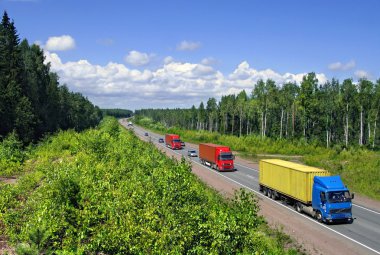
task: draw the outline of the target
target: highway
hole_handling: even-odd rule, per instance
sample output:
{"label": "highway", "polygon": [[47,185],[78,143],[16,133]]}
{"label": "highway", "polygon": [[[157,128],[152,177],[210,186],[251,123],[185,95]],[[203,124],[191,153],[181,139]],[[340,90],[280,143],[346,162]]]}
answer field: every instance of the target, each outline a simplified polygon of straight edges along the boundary
{"label": "highway", "polygon": [[[256,195],[269,200],[280,205],[283,210],[290,210],[295,214],[299,214],[299,217],[303,217],[310,220],[310,224],[315,224],[326,231],[330,231],[335,234],[345,238],[356,245],[360,246],[367,252],[364,254],[380,254],[380,208],[377,210],[370,209],[359,205],[353,204],[352,212],[355,220],[352,224],[331,224],[329,225],[318,222],[309,216],[304,214],[300,214],[293,209],[294,208],[280,201],[275,201],[266,197],[261,193],[259,191],[259,183],[258,185],[259,175],[258,170],[244,165],[235,163],[236,171],[232,172],[218,172],[217,173],[230,181],[255,193]],[[144,137],[146,131],[149,134],[149,140],[159,146],[171,151],[172,150],[165,147],[165,143],[158,143],[158,138],[163,138],[165,137],[142,129],[138,127],[134,127],[134,130],[137,135]],[[196,149],[198,152],[198,146],[190,148],[187,146],[182,150],[172,151],[174,153],[180,154],[191,160],[193,164],[197,164],[211,171],[216,171],[200,164],[198,157],[187,157],[187,149]]]}

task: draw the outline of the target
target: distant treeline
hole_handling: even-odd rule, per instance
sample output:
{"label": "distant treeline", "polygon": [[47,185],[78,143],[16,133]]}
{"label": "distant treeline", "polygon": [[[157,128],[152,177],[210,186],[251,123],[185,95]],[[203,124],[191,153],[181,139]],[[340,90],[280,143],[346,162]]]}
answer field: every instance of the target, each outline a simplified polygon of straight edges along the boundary
{"label": "distant treeline", "polygon": [[30,45],[25,38],[21,43],[13,21],[11,22],[6,11],[4,12],[0,28],[0,140],[11,132],[15,132],[23,142],[27,143],[39,139],[46,133],[54,132],[60,129],[64,130],[72,128],[79,131],[98,124],[102,117],[102,114],[99,108],[95,106],[86,98],[79,93],[74,93],[69,91],[66,85],[60,85],[57,74],[50,71],[50,64],[44,64],[45,57],[42,49],[37,45]]}
{"label": "distant treeline", "polygon": [[357,84],[350,79],[346,79],[342,82],[334,79],[323,84],[319,83],[314,72],[304,76],[300,85],[292,82],[279,85],[272,80],[259,80],[256,84],[252,84],[252,90],[249,95],[244,90],[237,95],[224,95],[219,102],[214,98],[210,98],[205,105],[202,101],[198,107],[194,106],[190,109],[143,109],[135,112],[135,117],[138,122],[141,118],[147,117],[158,123],[162,123],[166,128],[174,126],[191,130],[206,130],[241,136],[246,135],[253,135],[283,139],[304,139],[328,147],[335,145],[346,147],[352,145],[356,145],[374,148],[380,146],[380,139],[378,123],[380,106],[380,79],[375,82],[365,79],[360,79]]}
{"label": "distant treeline", "polygon": [[128,118],[133,116],[133,111],[124,109],[101,109],[102,112],[104,116],[112,116],[118,118]]}

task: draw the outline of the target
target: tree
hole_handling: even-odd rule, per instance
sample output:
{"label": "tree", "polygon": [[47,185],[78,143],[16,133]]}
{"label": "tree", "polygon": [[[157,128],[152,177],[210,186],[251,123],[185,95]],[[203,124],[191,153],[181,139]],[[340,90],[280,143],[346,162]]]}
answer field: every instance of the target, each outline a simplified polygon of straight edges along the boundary
{"label": "tree", "polygon": [[365,124],[367,118],[368,128],[368,137],[370,140],[370,131],[369,112],[371,104],[371,103],[373,84],[372,82],[366,79],[361,79],[359,80],[358,89],[358,95],[360,110],[360,128],[359,145],[361,146],[365,144],[364,131],[365,133]]}
{"label": "tree", "polygon": [[203,130],[205,129],[204,125],[205,126],[206,117],[206,113],[203,102],[201,102],[199,107],[198,110],[198,116],[197,129],[199,130]]}
{"label": "tree", "polygon": [[378,79],[375,84],[374,91],[373,104],[372,108],[373,110],[374,120],[373,137],[372,148],[375,148],[376,137],[377,123],[378,118],[380,109],[380,79]]}
{"label": "tree", "polygon": [[299,98],[300,106],[303,114],[302,118],[303,130],[303,134],[305,138],[310,138],[311,134],[311,128],[314,124],[313,121],[314,121],[313,117],[319,115],[316,111],[317,101],[315,97],[315,94],[317,90],[318,80],[316,77],[315,73],[309,73],[303,77],[301,84]]}
{"label": "tree", "polygon": [[353,115],[353,111],[356,106],[357,95],[357,91],[355,86],[352,81],[352,79],[345,79],[342,84],[341,89],[341,102],[343,106],[344,112],[345,117],[343,118],[345,119],[344,124],[344,130],[345,144],[347,148],[349,143],[350,126],[352,130],[353,129],[352,124],[354,116]]}
{"label": "tree", "polygon": [[[0,63],[0,101],[2,102],[0,106],[0,124],[0,135],[6,135],[14,129],[18,130],[19,132],[23,130],[30,130],[31,126],[26,126],[34,123],[33,119],[35,118],[28,98],[26,98],[26,89],[22,87],[25,83],[23,79],[23,67],[20,48],[19,47],[19,37],[13,21],[11,23],[6,11],[4,13],[0,27],[0,54],[1,58]],[[24,141],[30,141],[33,137],[32,132],[28,132],[24,133],[17,133]],[[22,117],[28,117],[23,122]]]}
{"label": "tree", "polygon": [[245,113],[247,106],[247,102],[248,98],[246,93],[245,90],[242,90],[238,95],[236,99],[236,103],[237,109],[239,116],[239,136],[242,136],[242,128],[243,122],[245,119],[246,114]]}
{"label": "tree", "polygon": [[[296,109],[296,105],[297,97],[299,93],[299,88],[296,83],[285,83],[281,89],[280,91],[281,103],[282,107],[284,107],[286,113],[284,114],[286,118],[285,125],[285,136],[288,137],[289,117],[290,113],[291,115],[291,125],[292,129],[291,135],[294,136],[295,132],[295,127]],[[282,136],[282,120],[281,121],[281,126],[280,139]],[[281,117],[282,115],[281,119],[284,117],[282,112]]]}
{"label": "tree", "polygon": [[209,126],[208,130],[212,132],[214,127],[214,122],[217,123],[218,110],[217,107],[216,99],[214,98],[209,98],[209,100],[207,102],[206,111],[207,109],[207,114],[209,122]]}
{"label": "tree", "polygon": [[259,111],[261,115],[261,136],[264,137],[265,135],[265,123],[267,108],[267,96],[266,85],[264,81],[263,80],[259,80],[256,84],[252,92],[252,98],[255,100],[257,100],[258,104]]}

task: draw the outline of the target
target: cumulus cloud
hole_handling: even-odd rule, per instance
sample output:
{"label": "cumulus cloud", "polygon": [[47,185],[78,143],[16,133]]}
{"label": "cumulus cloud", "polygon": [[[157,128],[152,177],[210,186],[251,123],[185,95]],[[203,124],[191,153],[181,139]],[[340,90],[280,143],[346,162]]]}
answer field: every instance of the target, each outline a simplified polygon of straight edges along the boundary
{"label": "cumulus cloud", "polygon": [[125,57],[125,61],[130,64],[134,66],[143,66],[149,64],[153,55],[148,55],[147,53],[143,53],[136,51],[130,51],[128,55]]}
{"label": "cumulus cloud", "polygon": [[44,47],[46,50],[51,51],[63,51],[70,50],[75,48],[75,40],[69,35],[63,35],[61,36],[53,37],[49,37]]}
{"label": "cumulus cloud", "polygon": [[[270,79],[275,81],[278,84],[283,84],[289,82],[296,82],[299,84],[301,83],[303,78],[308,73],[303,73],[295,74],[289,73],[281,74],[274,71],[270,69],[258,70],[251,68],[248,62],[244,61],[229,75],[229,80],[235,82],[243,87],[249,84],[254,84],[261,79],[264,80]],[[319,82],[320,83],[324,83],[327,81],[327,77],[322,73],[317,73],[316,76]]]}
{"label": "cumulus cloud", "polygon": [[164,62],[166,64],[170,64],[168,63],[174,62],[174,58],[170,56],[166,56],[168,57],[165,57]]}
{"label": "cumulus cloud", "polygon": [[351,69],[355,67],[356,65],[355,61],[353,60],[348,61],[350,62],[344,63],[339,62],[331,63],[328,67],[329,69],[333,71],[343,71]]}
{"label": "cumulus cloud", "polygon": [[183,41],[181,43],[177,45],[177,50],[180,51],[192,51],[198,49],[201,45],[201,43],[199,42]]}
{"label": "cumulus cloud", "polygon": [[[166,108],[198,106],[201,101],[206,102],[208,98],[213,97],[219,100],[221,96],[239,92],[244,89],[248,92],[252,90],[259,79],[273,79],[279,84],[289,81],[301,82],[304,74],[294,74],[290,73],[280,74],[270,69],[258,70],[252,68],[246,60],[239,64],[233,72],[226,76],[211,66],[200,63],[189,63],[176,61],[172,58],[166,59],[165,64],[154,70],[138,70],[129,68],[122,64],[111,62],[103,66],[93,64],[86,60],[81,60],[73,62],[63,62],[57,54],[45,51],[46,61],[51,63],[51,69],[59,75],[61,84],[67,84],[72,91],[79,92],[86,96],[95,104],[104,108],[114,107],[131,109],[150,108]],[[327,80],[324,74],[317,74],[318,79],[321,84]]]}
{"label": "cumulus cloud", "polygon": [[363,70],[356,70],[358,71],[354,71],[356,72],[354,73],[356,77],[360,79],[363,78],[370,78],[370,75],[367,71]]}
{"label": "cumulus cloud", "polygon": [[218,63],[219,62],[215,59],[211,57],[207,57],[209,58],[205,58],[201,60],[201,64],[206,65],[214,65]]}

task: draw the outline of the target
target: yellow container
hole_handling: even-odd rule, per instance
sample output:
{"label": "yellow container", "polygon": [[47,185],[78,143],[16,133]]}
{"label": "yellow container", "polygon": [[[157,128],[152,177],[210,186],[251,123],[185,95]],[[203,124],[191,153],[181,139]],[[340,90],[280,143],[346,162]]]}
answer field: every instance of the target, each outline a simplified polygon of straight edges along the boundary
{"label": "yellow container", "polygon": [[277,159],[269,159],[265,160],[261,160],[259,164],[259,181],[260,185],[264,186],[297,200],[309,205],[312,200],[312,194],[313,180],[314,176],[330,176],[329,172],[325,170],[317,168]]}

